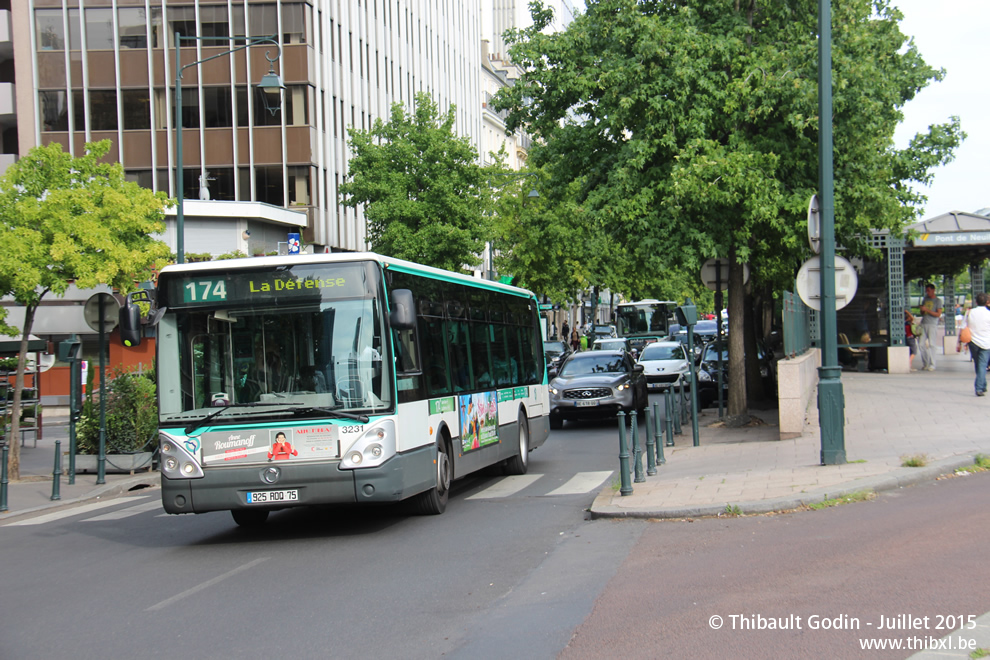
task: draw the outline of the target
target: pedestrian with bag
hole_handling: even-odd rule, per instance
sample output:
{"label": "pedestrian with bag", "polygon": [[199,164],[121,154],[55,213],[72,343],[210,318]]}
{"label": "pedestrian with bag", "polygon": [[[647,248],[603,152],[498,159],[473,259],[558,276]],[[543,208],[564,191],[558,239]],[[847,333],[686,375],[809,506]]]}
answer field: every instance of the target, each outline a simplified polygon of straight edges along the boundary
{"label": "pedestrian with bag", "polygon": [[982,292],[976,295],[976,305],[967,313],[967,322],[964,332],[968,330],[970,335],[969,340],[970,353],[974,361],[975,377],[974,387],[976,396],[981,397],[985,396],[987,388],[987,383],[986,379],[988,363],[990,359],[990,310],[987,306],[990,297]]}
{"label": "pedestrian with bag", "polygon": [[908,310],[904,309],[905,323],[905,334],[907,346],[909,347],[909,367],[911,371],[916,371],[913,367],[913,361],[914,357],[917,353],[917,338],[913,329],[916,322],[916,317]]}

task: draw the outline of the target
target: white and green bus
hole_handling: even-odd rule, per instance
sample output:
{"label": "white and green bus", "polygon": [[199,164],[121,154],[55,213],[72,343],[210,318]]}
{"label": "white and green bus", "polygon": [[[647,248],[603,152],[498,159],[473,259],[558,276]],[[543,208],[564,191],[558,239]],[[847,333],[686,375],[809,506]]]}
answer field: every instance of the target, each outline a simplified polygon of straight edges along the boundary
{"label": "white and green bus", "polygon": [[143,320],[133,295],[121,311],[121,335],[125,345],[139,344],[143,325],[156,325],[162,499],[165,511],[175,514],[230,510],[237,524],[260,524],[272,510],[313,504],[393,502],[410,499],[419,513],[443,513],[452,480],[496,464],[509,474],[525,474],[531,452],[548,438],[548,389],[536,297],[525,290],[368,253],[255,258],[168,266],[161,271],[156,290],[143,296],[153,307]]}

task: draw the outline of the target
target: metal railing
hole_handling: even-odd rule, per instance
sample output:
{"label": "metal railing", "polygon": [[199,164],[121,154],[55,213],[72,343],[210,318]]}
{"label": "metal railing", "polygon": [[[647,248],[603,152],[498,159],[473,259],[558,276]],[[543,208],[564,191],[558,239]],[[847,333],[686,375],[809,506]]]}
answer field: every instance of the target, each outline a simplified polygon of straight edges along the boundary
{"label": "metal railing", "polygon": [[811,347],[811,310],[800,298],[797,294],[787,291],[783,291],[782,308],[783,335],[784,351],[786,357],[792,358],[805,352]]}

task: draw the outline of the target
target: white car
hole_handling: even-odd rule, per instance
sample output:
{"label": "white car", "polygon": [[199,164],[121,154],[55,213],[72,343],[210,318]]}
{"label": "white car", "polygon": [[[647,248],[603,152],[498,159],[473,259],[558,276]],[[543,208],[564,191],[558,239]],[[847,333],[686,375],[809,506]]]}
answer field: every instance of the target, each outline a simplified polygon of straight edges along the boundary
{"label": "white car", "polygon": [[688,378],[689,364],[686,354],[686,347],[678,341],[659,341],[648,344],[644,347],[638,362],[643,365],[649,390],[665,389],[670,386],[680,382],[687,383]]}

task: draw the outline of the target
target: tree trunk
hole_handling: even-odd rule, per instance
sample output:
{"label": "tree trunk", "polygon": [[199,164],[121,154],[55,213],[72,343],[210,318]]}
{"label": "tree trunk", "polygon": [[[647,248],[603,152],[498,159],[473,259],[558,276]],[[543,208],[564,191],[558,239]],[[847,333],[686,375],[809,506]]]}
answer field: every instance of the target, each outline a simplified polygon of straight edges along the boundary
{"label": "tree trunk", "polygon": [[728,334],[729,352],[729,363],[728,367],[729,381],[728,407],[726,425],[731,426],[740,425],[749,421],[747,402],[744,350],[745,300],[745,290],[743,282],[743,265],[737,261],[734,247],[729,254],[728,308],[730,330]]}
{"label": "tree trunk", "polygon": [[[20,480],[19,470],[20,462],[20,412],[29,340],[37,305],[33,304],[26,307],[14,387],[13,401],[11,403],[11,428],[10,435],[7,440],[10,450],[8,456],[8,478],[12,480]],[[36,387],[41,383],[35,383]]]}
{"label": "tree trunk", "polygon": [[747,398],[751,401],[762,401],[767,397],[763,385],[763,380],[760,374],[760,364],[757,344],[759,335],[756,297],[748,292],[745,297],[745,330],[744,337],[747,391]]}

